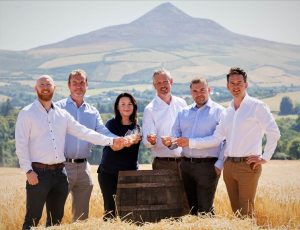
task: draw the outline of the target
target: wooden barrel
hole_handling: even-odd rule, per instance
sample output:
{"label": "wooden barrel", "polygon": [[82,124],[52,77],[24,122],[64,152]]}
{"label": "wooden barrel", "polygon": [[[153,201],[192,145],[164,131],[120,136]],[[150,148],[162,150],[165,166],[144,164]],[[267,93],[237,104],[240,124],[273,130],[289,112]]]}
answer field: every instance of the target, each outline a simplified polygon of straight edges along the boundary
{"label": "wooden barrel", "polygon": [[122,219],[131,220],[137,223],[144,222],[156,222],[164,218],[179,217],[188,213],[185,193],[182,182],[179,177],[176,171],[164,170],[142,170],[140,171],[123,171],[119,172],[116,199],[117,209],[117,213]]}

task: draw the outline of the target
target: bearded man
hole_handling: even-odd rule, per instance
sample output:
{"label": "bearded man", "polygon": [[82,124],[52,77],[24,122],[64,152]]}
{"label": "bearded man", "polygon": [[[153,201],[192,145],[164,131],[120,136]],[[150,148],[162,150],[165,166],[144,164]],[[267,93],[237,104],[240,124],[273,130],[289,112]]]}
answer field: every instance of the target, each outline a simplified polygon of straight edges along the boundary
{"label": "bearded man", "polygon": [[47,217],[46,226],[56,225],[60,223],[64,213],[64,207],[68,192],[68,182],[64,165],[65,159],[64,152],[65,138],[66,134],[70,134],[80,139],[99,145],[111,145],[113,149],[120,150],[126,143],[126,138],[113,138],[98,133],[78,123],[69,113],[53,104],[52,99],[55,89],[55,85],[53,79],[47,75],[42,75],[37,79],[35,88],[38,98],[31,104],[22,109],[19,114],[17,120],[15,133],[16,147],[16,153],[19,160],[20,166],[26,174],[27,179],[26,184],[26,213],[23,225],[23,229],[29,229],[34,226],[37,226],[41,217],[44,204],[46,203]]}

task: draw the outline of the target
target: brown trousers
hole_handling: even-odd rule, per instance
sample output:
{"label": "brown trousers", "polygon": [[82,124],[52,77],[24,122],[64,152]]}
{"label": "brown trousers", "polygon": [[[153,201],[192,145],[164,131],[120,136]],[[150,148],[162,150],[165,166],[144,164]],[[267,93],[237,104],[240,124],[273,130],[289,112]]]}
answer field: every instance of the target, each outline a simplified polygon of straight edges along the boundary
{"label": "brown trousers", "polygon": [[223,176],[226,186],[230,201],[233,212],[237,214],[237,215],[253,217],[254,213],[254,204],[255,196],[259,178],[261,174],[262,169],[261,165],[257,166],[253,171],[250,167],[246,162],[232,162],[227,160],[224,164],[224,169]]}

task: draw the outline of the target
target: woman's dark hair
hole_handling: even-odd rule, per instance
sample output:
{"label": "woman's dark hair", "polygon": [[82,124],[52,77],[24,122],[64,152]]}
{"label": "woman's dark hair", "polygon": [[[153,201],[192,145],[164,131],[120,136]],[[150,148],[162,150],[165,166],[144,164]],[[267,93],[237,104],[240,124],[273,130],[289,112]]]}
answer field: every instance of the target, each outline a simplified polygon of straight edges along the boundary
{"label": "woman's dark hair", "polygon": [[133,105],[133,111],[129,118],[129,119],[135,126],[137,123],[137,103],[135,99],[131,94],[127,93],[120,93],[116,99],[114,106],[115,119],[121,123],[122,117],[118,108],[118,106],[119,102],[122,97],[126,97],[130,99],[130,100]]}

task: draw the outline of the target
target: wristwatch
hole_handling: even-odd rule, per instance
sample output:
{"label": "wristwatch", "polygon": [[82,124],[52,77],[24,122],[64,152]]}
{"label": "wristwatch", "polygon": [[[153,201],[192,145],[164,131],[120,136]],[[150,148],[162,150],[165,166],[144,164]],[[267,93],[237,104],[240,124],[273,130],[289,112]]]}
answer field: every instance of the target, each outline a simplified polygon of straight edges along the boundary
{"label": "wristwatch", "polygon": [[28,174],[32,172],[34,170],[31,169],[27,171],[26,174]]}

